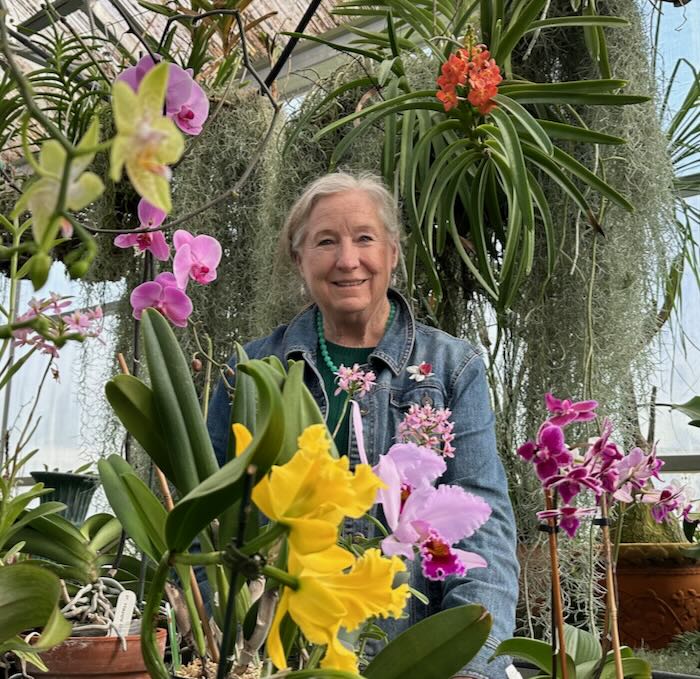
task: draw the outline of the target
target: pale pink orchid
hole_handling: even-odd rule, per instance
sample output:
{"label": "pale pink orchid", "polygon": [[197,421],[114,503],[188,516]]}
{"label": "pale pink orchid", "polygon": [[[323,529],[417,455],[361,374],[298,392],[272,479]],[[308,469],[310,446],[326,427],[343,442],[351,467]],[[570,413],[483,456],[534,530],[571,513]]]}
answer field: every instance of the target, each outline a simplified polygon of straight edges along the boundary
{"label": "pale pink orchid", "polygon": [[459,486],[443,485],[436,488],[429,486],[417,489],[409,495],[404,504],[392,534],[382,541],[382,550],[387,556],[400,555],[413,561],[416,548],[422,557],[423,574],[429,579],[441,579],[452,574],[464,574],[469,568],[484,567],[488,564],[480,555],[453,547],[455,543],[474,534],[487,520],[491,513],[491,508],[483,499],[467,492]]}
{"label": "pale pink orchid", "polygon": [[435,408],[429,404],[422,406],[413,403],[399,425],[396,439],[400,442],[411,443],[428,448],[446,457],[453,457],[455,449],[452,445],[455,436],[453,432],[454,424],[450,419],[451,411],[447,408]]}
{"label": "pale pink orchid", "polygon": [[358,364],[354,364],[351,368],[341,364],[337,372],[335,373],[338,386],[334,393],[336,396],[345,391],[351,398],[362,398],[368,393],[375,384],[376,380],[376,374],[372,371],[363,371]]}
{"label": "pale pink orchid", "polygon": [[158,275],[155,280],[146,282],[136,287],[131,293],[130,300],[133,310],[133,315],[138,321],[146,308],[154,308],[167,318],[174,326],[185,327],[193,309],[192,302],[185,292],[179,288],[174,275],[168,271]]}
{"label": "pale pink orchid", "polygon": [[446,464],[443,458],[429,449],[418,446],[412,443],[393,445],[385,455],[380,456],[378,464],[374,468],[374,473],[384,482],[385,487],[380,489],[377,494],[377,503],[382,505],[389,529],[394,530],[398,525],[399,515],[407,499],[416,489],[428,487],[446,471]]}
{"label": "pale pink orchid", "polygon": [[[202,88],[194,81],[192,69],[183,69],[178,65],[171,63],[168,70],[168,81],[165,101],[166,115],[171,118],[180,129],[187,134],[196,135],[201,133],[203,125],[209,115],[209,102]],[[133,67],[128,68],[119,75],[116,80],[124,81],[136,92],[146,73],[156,64],[150,56],[146,55]]]}
{"label": "pale pink orchid", "polygon": [[[161,261],[166,261],[170,255],[170,250],[162,231],[142,231],[137,233],[120,234],[114,240],[114,245],[120,248],[134,248],[137,253],[148,251],[152,253],[155,258]],[[139,201],[137,210],[140,223],[140,228],[155,229],[161,225],[166,216],[165,212],[147,202],[144,198]]]}
{"label": "pale pink orchid", "polygon": [[598,416],[594,411],[598,404],[595,400],[576,402],[567,399],[563,400],[558,399],[549,392],[545,394],[545,402],[547,410],[553,414],[549,419],[550,423],[557,426],[562,427],[575,422],[585,422],[593,420]]}
{"label": "pale pink orchid", "polygon": [[184,291],[190,278],[201,284],[206,285],[216,279],[217,275],[216,269],[221,259],[222,249],[217,239],[207,235],[194,236],[185,230],[177,230],[172,238],[176,251],[173,261],[173,270],[178,286]]}
{"label": "pale pink orchid", "polygon": [[680,509],[682,513],[687,503],[687,499],[685,493],[685,488],[670,484],[660,490],[644,491],[642,495],[641,501],[646,504],[652,504],[651,511],[652,516],[657,523],[661,523],[667,518],[670,513]]}

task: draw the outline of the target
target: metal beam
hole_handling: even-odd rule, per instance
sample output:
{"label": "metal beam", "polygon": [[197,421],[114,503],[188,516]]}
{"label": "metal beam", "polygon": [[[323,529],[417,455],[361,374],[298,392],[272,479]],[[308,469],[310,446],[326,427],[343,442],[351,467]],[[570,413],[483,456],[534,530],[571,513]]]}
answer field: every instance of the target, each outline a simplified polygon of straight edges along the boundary
{"label": "metal beam", "polygon": [[[33,33],[38,32],[52,24],[46,9],[42,9],[16,27],[19,31]],[[60,15],[65,17],[82,8],[85,0],[55,0],[52,4],[53,9]]]}

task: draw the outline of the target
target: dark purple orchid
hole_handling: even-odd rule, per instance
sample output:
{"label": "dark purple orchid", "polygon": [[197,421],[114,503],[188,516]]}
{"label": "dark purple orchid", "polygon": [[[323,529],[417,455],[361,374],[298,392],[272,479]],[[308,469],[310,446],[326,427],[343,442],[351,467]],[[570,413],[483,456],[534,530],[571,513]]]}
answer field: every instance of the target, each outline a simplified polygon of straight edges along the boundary
{"label": "dark purple orchid", "polygon": [[539,430],[537,442],[528,442],[518,448],[518,454],[526,460],[534,463],[536,472],[540,480],[544,481],[556,475],[561,467],[571,463],[573,459],[571,454],[565,443],[563,430],[558,426],[545,422]]}
{"label": "dark purple orchid", "polygon": [[597,416],[594,411],[599,404],[593,400],[578,402],[573,402],[567,399],[563,400],[558,399],[549,392],[545,394],[545,401],[547,410],[553,414],[548,421],[552,424],[558,426],[563,427],[574,422],[585,422],[594,420]]}
{"label": "dark purple orchid", "polygon": [[[209,115],[209,102],[203,90],[195,81],[192,76],[192,69],[183,69],[178,65],[170,63],[168,73],[168,81],[165,101],[166,115],[171,118],[182,131],[190,135],[197,135],[201,133],[203,125]],[[136,92],[146,73],[156,64],[150,56],[146,55],[133,67],[128,68],[117,76],[117,80],[124,81]]]}

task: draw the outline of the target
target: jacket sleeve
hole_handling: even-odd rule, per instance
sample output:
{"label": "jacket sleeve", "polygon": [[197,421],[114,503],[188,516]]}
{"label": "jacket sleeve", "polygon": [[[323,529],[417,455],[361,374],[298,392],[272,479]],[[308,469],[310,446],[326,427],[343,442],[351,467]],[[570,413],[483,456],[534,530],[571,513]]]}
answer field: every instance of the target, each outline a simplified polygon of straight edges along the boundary
{"label": "jacket sleeve", "polygon": [[462,541],[459,547],[480,554],[488,563],[488,567],[471,569],[465,576],[450,578],[444,583],[442,609],[469,603],[480,603],[491,613],[493,625],[487,642],[474,659],[458,674],[481,679],[501,679],[506,676],[505,667],[510,664],[510,658],[497,658],[492,663],[488,662],[496,646],[514,633],[519,568],[515,548],[515,524],[504,470],[497,451],[493,417],[483,361],[477,354],[470,354],[454,375],[450,399],[455,438],[453,444],[456,448],[454,457],[449,460],[443,482],[458,485],[487,501],[492,509],[491,517],[473,536]]}
{"label": "jacket sleeve", "polygon": [[[208,430],[219,466],[223,466],[226,462],[229,433],[229,426],[231,410],[230,392],[224,383],[224,379],[228,379],[230,387],[235,382],[234,375],[220,380],[215,389],[214,394],[209,404],[207,423]],[[235,353],[228,365],[234,370],[236,365]]]}

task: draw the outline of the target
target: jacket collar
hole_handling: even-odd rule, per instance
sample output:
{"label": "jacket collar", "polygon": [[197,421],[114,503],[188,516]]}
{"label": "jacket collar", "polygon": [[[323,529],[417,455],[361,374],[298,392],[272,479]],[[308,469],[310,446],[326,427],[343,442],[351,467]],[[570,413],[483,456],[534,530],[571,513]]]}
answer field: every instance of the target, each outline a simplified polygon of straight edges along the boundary
{"label": "jacket collar", "polygon": [[[396,314],[394,320],[377,347],[370,355],[370,360],[374,359],[385,363],[395,376],[405,369],[412,351],[415,339],[415,321],[407,301],[396,289],[390,288],[387,295],[396,303]],[[313,304],[303,309],[289,324],[284,335],[285,348],[284,353],[285,359],[294,358],[294,355],[302,354],[306,359],[315,363],[318,343],[315,321],[317,306]]]}

